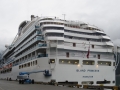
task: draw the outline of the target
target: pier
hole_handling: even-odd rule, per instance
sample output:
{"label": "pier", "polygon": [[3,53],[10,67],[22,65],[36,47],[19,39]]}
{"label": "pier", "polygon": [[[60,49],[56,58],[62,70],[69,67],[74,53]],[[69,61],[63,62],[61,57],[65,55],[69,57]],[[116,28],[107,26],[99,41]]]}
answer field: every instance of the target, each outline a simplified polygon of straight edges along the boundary
{"label": "pier", "polygon": [[17,81],[12,81],[0,80],[0,90],[94,90],[92,89],[97,90],[102,90],[107,89],[114,90],[118,90],[120,89],[116,86],[102,86],[88,85],[83,85],[83,88],[82,85],[74,85],[61,83],[53,85],[51,85],[47,83],[42,83],[28,84],[19,84],[19,82]]}
{"label": "pier", "polygon": [[92,89],[87,89],[73,88],[65,86],[56,86],[52,85],[38,84],[19,84],[19,82],[17,81],[12,81],[0,80],[0,90],[90,90]]}

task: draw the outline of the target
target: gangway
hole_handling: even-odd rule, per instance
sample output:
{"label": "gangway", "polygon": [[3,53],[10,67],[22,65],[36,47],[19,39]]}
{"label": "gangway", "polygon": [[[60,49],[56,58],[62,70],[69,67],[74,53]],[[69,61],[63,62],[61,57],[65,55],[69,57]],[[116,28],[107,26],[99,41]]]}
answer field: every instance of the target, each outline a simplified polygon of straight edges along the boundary
{"label": "gangway", "polygon": [[[30,83],[34,84],[34,79],[31,80],[29,77],[30,74],[34,73],[45,72],[42,74],[46,77],[52,76],[51,75],[49,72],[49,70],[39,70],[41,71],[37,71],[27,72],[19,72],[19,76],[18,74],[17,79],[19,79],[19,84],[22,84],[27,83],[32,84]],[[26,75],[28,76],[25,76]]]}

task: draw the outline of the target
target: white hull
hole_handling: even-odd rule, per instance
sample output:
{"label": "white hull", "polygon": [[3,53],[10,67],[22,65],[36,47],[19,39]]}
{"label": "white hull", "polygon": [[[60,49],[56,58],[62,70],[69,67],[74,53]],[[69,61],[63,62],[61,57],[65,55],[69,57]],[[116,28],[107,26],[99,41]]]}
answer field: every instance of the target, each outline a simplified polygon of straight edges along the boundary
{"label": "white hull", "polygon": [[[109,36],[106,35],[104,31],[95,26],[92,26],[83,22],[79,22],[64,20],[59,19],[55,17],[56,18],[46,17],[34,17],[34,15],[31,15],[31,21],[24,21],[20,24],[18,29],[18,33],[12,44],[10,46],[6,46],[6,50],[3,52],[1,61],[0,62],[0,70],[1,70],[0,74],[0,78],[11,78],[12,80],[16,80],[18,75],[19,75],[19,72],[34,72],[42,70],[49,70],[52,75],[53,76],[45,77],[43,73],[44,72],[34,73],[30,74],[30,78],[36,80],[34,81],[51,82],[49,81],[54,80],[57,82],[66,82],[64,81],[73,82],[78,82],[78,84],[86,84],[101,85],[114,86],[115,84],[115,68],[117,67],[115,62],[118,59],[114,57],[114,50],[113,46],[114,46]],[[12,66],[12,70],[7,68]]]}
{"label": "white hull", "polygon": [[[69,65],[59,64],[59,59],[58,57],[56,61],[55,62],[57,63],[53,64],[48,64],[48,60],[49,61],[47,57],[44,58],[39,58],[37,59],[38,63],[37,65],[24,68],[20,69],[19,70],[19,65],[12,67],[12,71],[9,73],[2,74],[1,73],[0,78],[8,78],[6,77],[13,79],[11,80],[15,80],[17,79],[17,75],[19,75],[19,72],[24,72],[24,71],[28,72],[42,70],[50,70],[52,74],[53,75],[49,77],[45,77],[43,74],[43,72],[30,74],[30,78],[35,80],[36,81],[48,82],[52,80],[56,80],[56,82],[63,82],[67,80],[67,81],[72,82],[78,82],[78,84],[82,84],[83,81],[93,81],[94,83],[94,85],[99,85],[95,83],[98,81],[104,81],[105,78],[106,80],[110,81],[110,84],[104,84],[106,85],[113,86],[116,84],[112,82],[115,80],[115,73],[114,66],[112,67],[113,66],[108,67],[104,66],[97,66],[96,64],[94,65],[85,65],[79,64],[81,65],[80,66],[76,65]],[[80,58],[80,64],[81,62],[83,60],[85,60],[85,58]],[[94,70],[93,72],[89,71],[91,70]],[[29,62],[33,61],[32,59],[31,61],[27,61]],[[80,71],[81,69],[83,71]],[[96,70],[98,71],[94,72]],[[96,61],[95,64],[97,61],[96,59]],[[65,57],[64,59],[66,59]],[[77,71],[78,69],[79,71]]]}

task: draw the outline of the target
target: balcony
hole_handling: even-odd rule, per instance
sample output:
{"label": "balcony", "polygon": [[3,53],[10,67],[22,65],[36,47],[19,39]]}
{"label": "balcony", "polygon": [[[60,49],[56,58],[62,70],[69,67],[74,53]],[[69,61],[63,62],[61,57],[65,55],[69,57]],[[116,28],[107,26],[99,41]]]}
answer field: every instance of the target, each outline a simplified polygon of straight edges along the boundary
{"label": "balcony", "polygon": [[28,39],[24,42],[18,47],[17,47],[15,51],[16,51],[21,47],[24,45],[27,45],[25,44],[37,35],[37,33],[35,34]]}
{"label": "balcony", "polygon": [[35,37],[38,39],[36,40],[44,40],[44,37],[40,36]]}
{"label": "balcony", "polygon": [[16,59],[8,59],[9,60],[6,62],[4,62],[8,64],[14,61]]}
{"label": "balcony", "polygon": [[46,47],[48,45],[46,44],[38,44],[39,47]]}
{"label": "balcony", "polygon": [[40,31],[36,31],[37,35],[38,35],[43,33]]}
{"label": "balcony", "polygon": [[15,63],[15,64],[12,65],[15,66],[19,65],[19,63]]}
{"label": "balcony", "polygon": [[[29,54],[32,52],[36,51],[38,49],[42,48],[42,49],[47,47],[47,44],[46,44],[42,43],[44,44],[39,44],[36,46],[23,53],[19,56],[14,59],[16,60]],[[17,54],[18,54],[18,53],[17,52]],[[35,58],[36,58],[36,57],[35,56]]]}
{"label": "balcony", "polygon": [[33,48],[25,52],[19,56],[14,59],[16,60],[29,54],[32,52],[34,52],[36,49],[36,47]]}
{"label": "balcony", "polygon": [[40,27],[41,26],[36,26],[35,24],[35,29],[39,29]]}
{"label": "balcony", "polygon": [[44,57],[48,57],[48,54],[40,54],[39,53],[38,58]]}
{"label": "balcony", "polygon": [[19,49],[19,48],[16,50],[17,52],[14,54],[16,55],[21,51],[23,50],[32,44],[36,42],[36,39],[33,40],[29,42],[30,43],[25,44],[25,46],[18,51],[17,50]]}
{"label": "balcony", "polygon": [[27,46],[25,46],[17,52],[14,54],[16,55],[31,45],[36,42],[36,39],[34,39],[34,40],[30,42],[27,44],[25,45]]}
{"label": "balcony", "polygon": [[90,35],[86,34],[86,35],[78,33],[69,32],[65,32],[64,35],[76,37],[83,38],[88,38],[92,39],[90,38],[95,39],[101,39],[101,37],[100,36]]}

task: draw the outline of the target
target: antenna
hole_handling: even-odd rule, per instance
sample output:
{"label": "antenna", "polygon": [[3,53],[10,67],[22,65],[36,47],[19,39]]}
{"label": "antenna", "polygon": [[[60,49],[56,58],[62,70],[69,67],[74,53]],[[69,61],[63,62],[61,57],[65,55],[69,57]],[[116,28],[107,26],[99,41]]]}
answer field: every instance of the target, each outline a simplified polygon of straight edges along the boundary
{"label": "antenna", "polygon": [[61,14],[64,16],[64,21],[65,19],[66,14]]}

